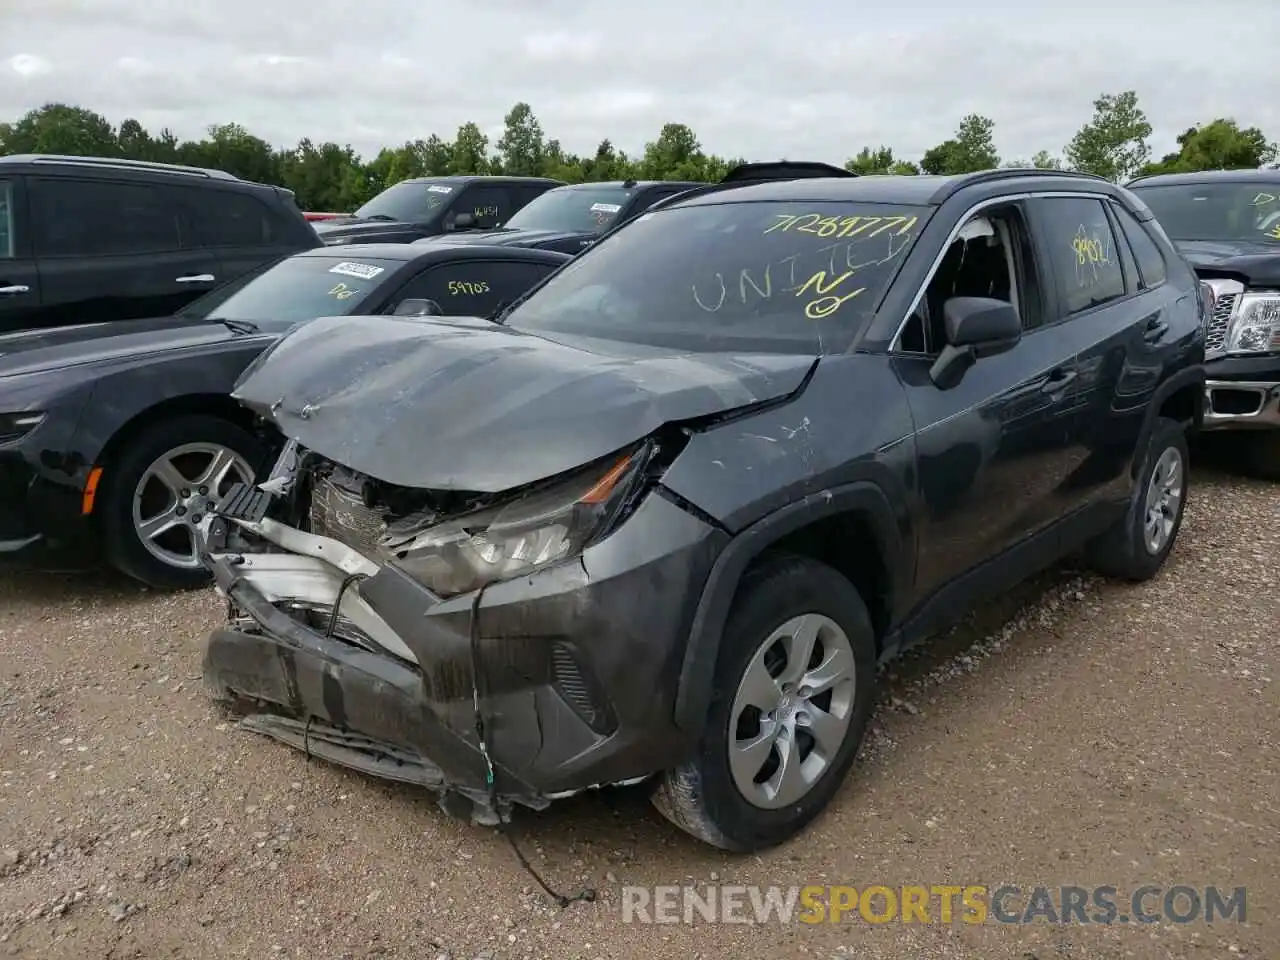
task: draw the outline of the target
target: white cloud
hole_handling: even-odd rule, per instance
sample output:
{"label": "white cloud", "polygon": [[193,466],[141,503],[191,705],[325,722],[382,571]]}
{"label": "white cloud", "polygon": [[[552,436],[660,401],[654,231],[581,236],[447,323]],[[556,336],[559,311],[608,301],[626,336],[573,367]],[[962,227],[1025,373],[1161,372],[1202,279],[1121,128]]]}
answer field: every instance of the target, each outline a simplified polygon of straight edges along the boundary
{"label": "white cloud", "polygon": [[1280,138],[1280,62],[1272,54],[1276,0],[1219,0],[1213,6],[1213,31],[1230,35],[1229,55],[1206,54],[1204,6],[1191,0],[1083,0],[1046,9],[1013,0],[974,0],[958,7],[931,0],[903,0],[871,6],[820,0],[723,0],[587,3],[582,0],[477,0],[444,14],[437,6],[392,0],[275,0],[5,0],[0,17],[0,59],[9,65],[11,82],[0,84],[0,119],[12,119],[45,101],[68,101],[100,111],[116,124],[130,115],[154,130],[169,125],[179,136],[199,136],[213,123],[238,122],[277,145],[302,139],[347,141],[363,152],[435,133],[448,137],[466,120],[499,132],[504,113],[518,100],[529,101],[547,133],[572,150],[590,151],[603,137],[634,153],[668,121],[689,123],[709,151],[757,159],[806,157],[841,162],[863,146],[885,144],[911,158],[949,136],[964,113],[979,112],[994,118],[1001,155],[1027,158],[1041,148],[1057,153],[1090,114],[1096,95],[1133,88],[1157,130],[1152,145],[1158,155],[1188,126],[1226,115]]}

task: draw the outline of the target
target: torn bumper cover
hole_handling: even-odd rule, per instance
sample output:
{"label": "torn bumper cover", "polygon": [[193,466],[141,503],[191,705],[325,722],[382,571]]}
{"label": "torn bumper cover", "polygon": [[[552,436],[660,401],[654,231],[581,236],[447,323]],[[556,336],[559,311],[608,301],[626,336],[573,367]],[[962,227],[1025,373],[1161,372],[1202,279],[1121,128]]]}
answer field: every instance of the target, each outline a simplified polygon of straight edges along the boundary
{"label": "torn bumper cover", "polygon": [[[346,543],[280,523],[267,516],[277,498],[257,488],[233,490],[204,528],[205,561],[229,603],[228,622],[208,639],[203,673],[210,693],[244,715],[243,726],[342,766],[438,791],[445,810],[488,824],[507,817],[512,803],[538,809],[553,799],[592,787],[639,780],[681,759],[692,746],[673,723],[674,679],[701,585],[724,536],[661,496],[648,496],[628,523],[578,557],[513,580],[490,583],[481,593],[440,598],[392,563],[379,563]],[[485,718],[487,756],[476,732],[476,692]]]}

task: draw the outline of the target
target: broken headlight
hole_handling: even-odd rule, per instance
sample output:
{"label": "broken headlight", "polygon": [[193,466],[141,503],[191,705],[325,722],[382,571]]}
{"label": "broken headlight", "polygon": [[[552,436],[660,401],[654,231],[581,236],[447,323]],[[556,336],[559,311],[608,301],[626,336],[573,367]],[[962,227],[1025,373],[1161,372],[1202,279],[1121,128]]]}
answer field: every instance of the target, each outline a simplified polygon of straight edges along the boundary
{"label": "broken headlight", "polygon": [[1241,296],[1230,326],[1226,344],[1226,353],[1262,353],[1280,350],[1280,293],[1251,293]]}
{"label": "broken headlight", "polygon": [[606,532],[633,488],[643,459],[639,451],[626,454],[604,466],[579,472],[505,503],[426,527],[400,533],[390,526],[379,547],[398,567],[440,596],[451,596],[471,591],[489,583],[523,575],[577,555],[591,542]]}

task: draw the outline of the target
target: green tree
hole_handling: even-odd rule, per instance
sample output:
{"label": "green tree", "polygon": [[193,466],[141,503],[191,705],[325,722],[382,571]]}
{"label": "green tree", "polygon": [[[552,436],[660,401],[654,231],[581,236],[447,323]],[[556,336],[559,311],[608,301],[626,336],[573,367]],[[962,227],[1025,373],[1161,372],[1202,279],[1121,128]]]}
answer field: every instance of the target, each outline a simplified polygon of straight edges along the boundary
{"label": "green tree", "polygon": [[1187,172],[1222,169],[1258,169],[1274,161],[1277,156],[1277,145],[1269,141],[1258,127],[1240,128],[1234,119],[1219,118],[1209,123],[1189,128],[1177,138],[1178,152],[1165,155],[1160,162],[1146,165],[1141,172],[1145,174]]}
{"label": "green tree", "polygon": [[1117,94],[1104,94],[1094,101],[1094,118],[1079,130],[1064,150],[1068,166],[1072,169],[1101,176],[1114,182],[1127,180],[1140,170],[1150,157],[1149,139],[1153,128],[1138,105],[1136,91],[1130,90]]}
{"label": "green tree", "polygon": [[466,122],[459,127],[450,150],[449,174],[460,174],[483,175],[491,173],[491,165],[488,154],[489,139],[474,122]]}
{"label": "green tree", "polygon": [[515,176],[542,176],[546,159],[546,147],[543,130],[528,103],[519,102],[506,114],[504,134],[496,143],[501,159],[501,169],[507,174]]}
{"label": "green tree", "polygon": [[917,165],[908,161],[896,159],[892,149],[883,145],[875,149],[865,147],[855,156],[846,161],[844,165],[845,169],[859,175],[917,175],[920,171]]}
{"label": "green tree", "polygon": [[239,124],[229,123],[209,127],[207,139],[182,143],[175,149],[178,161],[187,164],[226,171],[237,177],[258,182],[274,183],[279,181],[279,159],[269,143],[251,134]]}
{"label": "green tree", "polygon": [[50,103],[30,111],[17,121],[0,127],[0,152],[7,154],[31,153],[113,157],[120,156],[120,147],[116,131],[105,117],[84,108],[58,103]]}
{"label": "green tree", "polygon": [[702,180],[707,179],[705,175],[706,158],[702,150],[701,145],[691,128],[681,123],[668,123],[663,126],[656,140],[646,144],[644,154],[640,164],[640,174],[644,179]]}
{"label": "green tree", "polygon": [[926,152],[920,163],[921,169],[928,174],[951,175],[975,172],[999,167],[999,156],[994,144],[994,121],[982,115],[972,114],[962,119],[953,138],[947,140]]}

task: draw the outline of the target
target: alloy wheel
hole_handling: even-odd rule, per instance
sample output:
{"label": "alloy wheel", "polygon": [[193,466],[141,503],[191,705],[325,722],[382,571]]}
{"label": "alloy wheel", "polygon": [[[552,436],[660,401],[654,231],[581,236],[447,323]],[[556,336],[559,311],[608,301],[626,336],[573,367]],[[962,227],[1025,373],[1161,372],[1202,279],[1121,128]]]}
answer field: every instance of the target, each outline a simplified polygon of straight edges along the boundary
{"label": "alloy wheel", "polygon": [[144,471],[135,488],[132,500],[132,517],[135,534],[149,554],[165,564],[182,569],[195,569],[200,566],[196,528],[235,482],[253,483],[254,471],[244,457],[229,448],[217,443],[195,442],[174,448],[161,455]]}
{"label": "alloy wheel", "polygon": [[1149,479],[1145,500],[1144,529],[1144,544],[1150,554],[1157,555],[1163,550],[1172,536],[1179,514],[1183,493],[1183,462],[1181,454],[1175,447],[1168,447],[1155,464]]}

